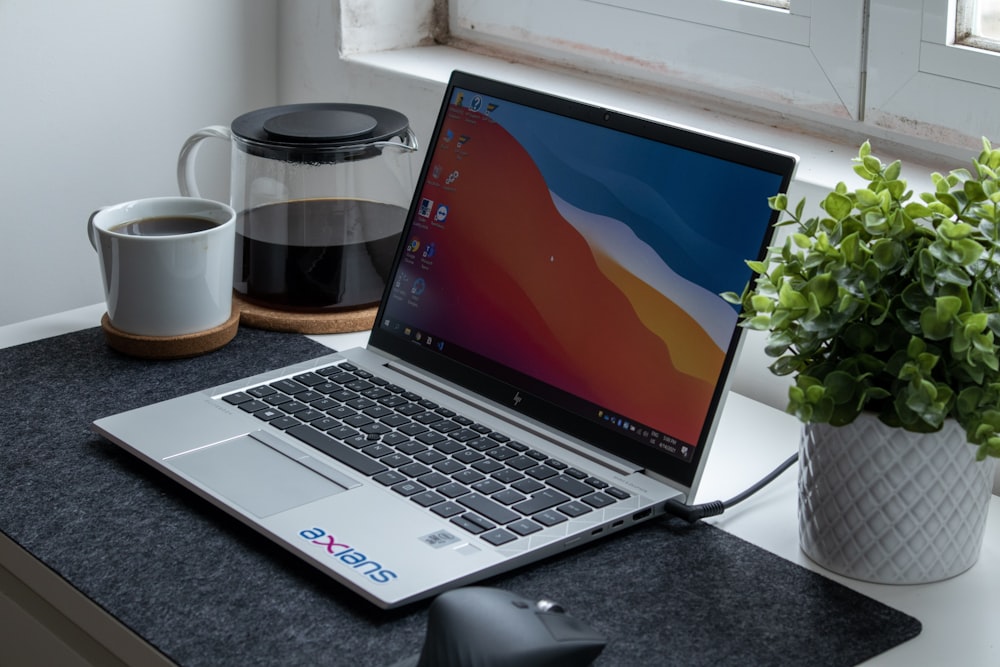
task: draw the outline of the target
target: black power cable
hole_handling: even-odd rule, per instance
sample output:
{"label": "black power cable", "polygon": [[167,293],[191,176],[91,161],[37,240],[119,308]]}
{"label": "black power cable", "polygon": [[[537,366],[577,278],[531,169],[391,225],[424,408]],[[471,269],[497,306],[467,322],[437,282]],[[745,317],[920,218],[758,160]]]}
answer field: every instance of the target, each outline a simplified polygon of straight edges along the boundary
{"label": "black power cable", "polygon": [[798,460],[798,453],[789,457],[765,477],[741,493],[726,501],[716,501],[695,505],[688,505],[674,499],[668,500],[665,507],[666,511],[673,515],[692,523],[704,518],[720,515],[727,509],[745,500],[769,484]]}

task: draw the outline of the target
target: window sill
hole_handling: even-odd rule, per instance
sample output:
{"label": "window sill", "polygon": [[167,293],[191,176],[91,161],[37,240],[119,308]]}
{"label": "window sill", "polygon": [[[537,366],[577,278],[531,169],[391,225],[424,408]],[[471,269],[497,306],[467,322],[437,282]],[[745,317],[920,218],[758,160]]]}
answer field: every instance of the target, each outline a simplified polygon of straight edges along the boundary
{"label": "window sill", "polygon": [[[453,69],[459,69],[646,117],[740,139],[797,154],[800,160],[790,196],[794,199],[804,196],[813,204],[840,181],[854,179],[852,159],[857,155],[858,146],[866,137],[832,126],[827,128],[814,123],[801,123],[792,118],[769,112],[751,113],[733,108],[723,100],[699,99],[688,93],[611,81],[604,78],[512,61],[449,46],[426,46],[345,56],[346,63],[371,68],[405,78],[445,85]],[[914,188],[929,188],[931,171],[945,171],[965,165],[972,156],[958,157],[952,154],[930,152],[922,147],[913,147],[886,140],[872,139],[874,153],[884,160],[901,159],[904,164],[903,175]]]}

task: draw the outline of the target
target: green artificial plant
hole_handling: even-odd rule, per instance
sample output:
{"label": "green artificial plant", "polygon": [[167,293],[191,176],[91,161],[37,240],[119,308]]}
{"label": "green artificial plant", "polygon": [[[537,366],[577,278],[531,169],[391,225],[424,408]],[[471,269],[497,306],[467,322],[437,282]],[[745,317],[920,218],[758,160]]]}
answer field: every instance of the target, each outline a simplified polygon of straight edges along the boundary
{"label": "green artificial plant", "polygon": [[803,219],[804,199],[792,210],[785,194],[770,198],[770,207],[785,214],[778,225],[796,225],[781,245],[771,246],[764,260],[747,262],[756,275],[742,295],[727,293],[725,299],[742,305],[741,326],[767,332],[766,354],[777,359],[769,366],[775,375],[796,375],[789,391],[789,411],[803,421],[847,425],[863,411],[875,412],[885,424],[919,432],[936,432],[947,417],[955,418],[964,428],[980,459],[1000,455],[1000,362],[997,337],[1000,333],[1000,152],[983,139],[983,149],[970,169],[931,175],[935,190],[915,196],[901,177],[900,161],[885,164],[872,154],[868,141],[861,145],[854,170],[866,184],[853,190],[842,182],[820,202],[821,215]]}

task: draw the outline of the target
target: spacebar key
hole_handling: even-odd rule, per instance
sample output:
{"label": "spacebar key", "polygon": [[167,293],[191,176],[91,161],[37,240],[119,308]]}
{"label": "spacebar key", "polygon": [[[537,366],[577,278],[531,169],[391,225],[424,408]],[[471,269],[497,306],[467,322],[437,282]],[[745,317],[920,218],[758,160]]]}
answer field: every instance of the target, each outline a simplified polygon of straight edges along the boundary
{"label": "spacebar key", "polygon": [[307,425],[299,425],[284,431],[336,460],[368,476],[387,470],[386,466],[343,444],[331,437]]}

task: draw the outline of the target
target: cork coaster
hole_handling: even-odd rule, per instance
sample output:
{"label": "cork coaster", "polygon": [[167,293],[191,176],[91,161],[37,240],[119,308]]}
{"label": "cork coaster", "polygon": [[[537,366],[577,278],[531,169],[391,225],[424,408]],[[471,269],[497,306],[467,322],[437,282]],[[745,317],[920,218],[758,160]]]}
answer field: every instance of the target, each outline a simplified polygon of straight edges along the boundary
{"label": "cork coaster", "polygon": [[240,320],[239,310],[234,306],[231,316],[226,322],[212,329],[196,333],[167,337],[157,337],[136,335],[121,331],[112,326],[108,314],[104,314],[101,321],[107,344],[113,349],[126,355],[148,359],[174,359],[197,356],[221,348],[233,339],[237,333]]}
{"label": "cork coaster", "polygon": [[240,323],[246,326],[273,331],[306,334],[329,334],[354,332],[367,330],[372,328],[378,308],[374,306],[360,309],[331,312],[308,312],[279,310],[246,301],[234,294],[234,309],[240,310]]}

